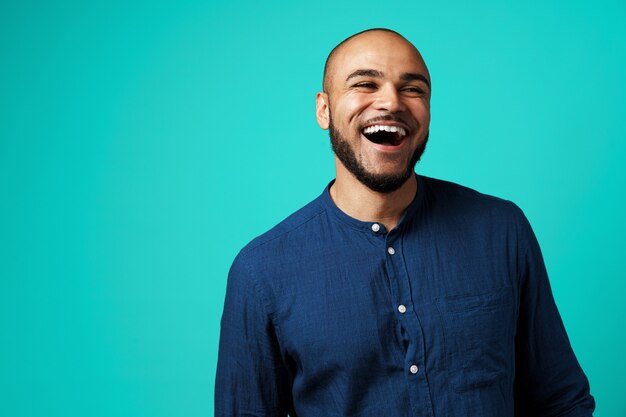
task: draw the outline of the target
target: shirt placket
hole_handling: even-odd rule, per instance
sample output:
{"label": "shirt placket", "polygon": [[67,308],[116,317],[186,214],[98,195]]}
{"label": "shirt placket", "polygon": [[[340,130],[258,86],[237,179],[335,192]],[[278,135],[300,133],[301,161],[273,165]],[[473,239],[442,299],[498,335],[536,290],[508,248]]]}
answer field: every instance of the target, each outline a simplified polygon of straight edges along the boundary
{"label": "shirt placket", "polygon": [[425,364],[425,351],[423,329],[411,295],[411,286],[407,272],[403,250],[402,235],[397,228],[385,236],[385,265],[390,285],[392,301],[392,308],[397,319],[404,331],[408,340],[406,347],[403,367],[406,382],[409,388],[409,396],[412,410],[416,415],[425,416],[433,416],[433,409]]}

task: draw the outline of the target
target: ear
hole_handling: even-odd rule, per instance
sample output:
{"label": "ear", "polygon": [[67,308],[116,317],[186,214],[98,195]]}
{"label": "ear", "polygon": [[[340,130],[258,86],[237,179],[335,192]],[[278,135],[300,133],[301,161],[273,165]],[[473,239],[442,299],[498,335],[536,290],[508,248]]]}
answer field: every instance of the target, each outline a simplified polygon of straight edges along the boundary
{"label": "ear", "polygon": [[328,94],[324,92],[318,92],[316,96],[316,119],[318,124],[322,129],[327,130],[329,127],[330,122],[329,113],[329,107]]}

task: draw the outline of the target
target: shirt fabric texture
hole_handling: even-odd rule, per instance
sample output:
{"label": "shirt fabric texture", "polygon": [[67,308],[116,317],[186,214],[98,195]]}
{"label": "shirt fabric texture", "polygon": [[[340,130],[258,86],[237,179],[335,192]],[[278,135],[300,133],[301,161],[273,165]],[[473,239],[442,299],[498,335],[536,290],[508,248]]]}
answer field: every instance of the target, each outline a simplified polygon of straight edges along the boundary
{"label": "shirt fabric texture", "polygon": [[572,350],[551,292],[540,249],[528,221],[517,205],[452,183],[417,175],[418,192],[395,229],[387,231],[381,223],[356,221],[336,207],[329,194],[330,184],[319,197],[247,245],[236,257],[229,274],[221,331],[215,393],[215,416],[295,416],[304,417],[365,416],[496,417],[519,416],[591,416],[595,406],[586,378]]}

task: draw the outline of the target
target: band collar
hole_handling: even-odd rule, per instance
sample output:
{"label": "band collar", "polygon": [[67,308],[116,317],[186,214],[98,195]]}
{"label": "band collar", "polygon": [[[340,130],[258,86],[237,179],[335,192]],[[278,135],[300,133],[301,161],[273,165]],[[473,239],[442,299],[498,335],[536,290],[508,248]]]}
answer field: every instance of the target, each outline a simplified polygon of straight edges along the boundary
{"label": "band collar", "polygon": [[[374,224],[378,224],[382,228],[382,224],[375,222],[364,222],[349,216],[336,206],[330,195],[330,189],[335,181],[334,178],[326,187],[320,197],[324,206],[337,219],[343,223],[351,227],[362,231],[371,233],[373,229]],[[397,226],[392,230],[401,230],[408,224],[418,209],[422,204],[424,197],[424,182],[421,176],[415,174],[417,182],[417,190],[413,199],[401,217]]]}

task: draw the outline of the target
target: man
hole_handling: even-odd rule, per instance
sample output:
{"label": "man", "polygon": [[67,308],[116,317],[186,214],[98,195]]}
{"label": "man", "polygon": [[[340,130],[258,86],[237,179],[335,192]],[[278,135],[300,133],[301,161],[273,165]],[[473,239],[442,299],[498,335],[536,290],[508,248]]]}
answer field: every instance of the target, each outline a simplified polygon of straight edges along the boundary
{"label": "man", "polygon": [[413,169],[425,148],[429,131],[431,82],[427,68],[417,49],[401,35],[385,29],[373,29],[354,35],[337,46],[328,57],[324,75],[324,91],[317,94],[316,118],[321,128],[329,130],[336,163],[336,178],[319,197],[246,246],[235,259],[230,272],[223,316],[215,395],[216,416],[489,416],[591,416],[594,408],[587,380],[575,358],[552,296],[540,250],[526,218],[513,203],[488,196],[455,184],[416,175]]}

